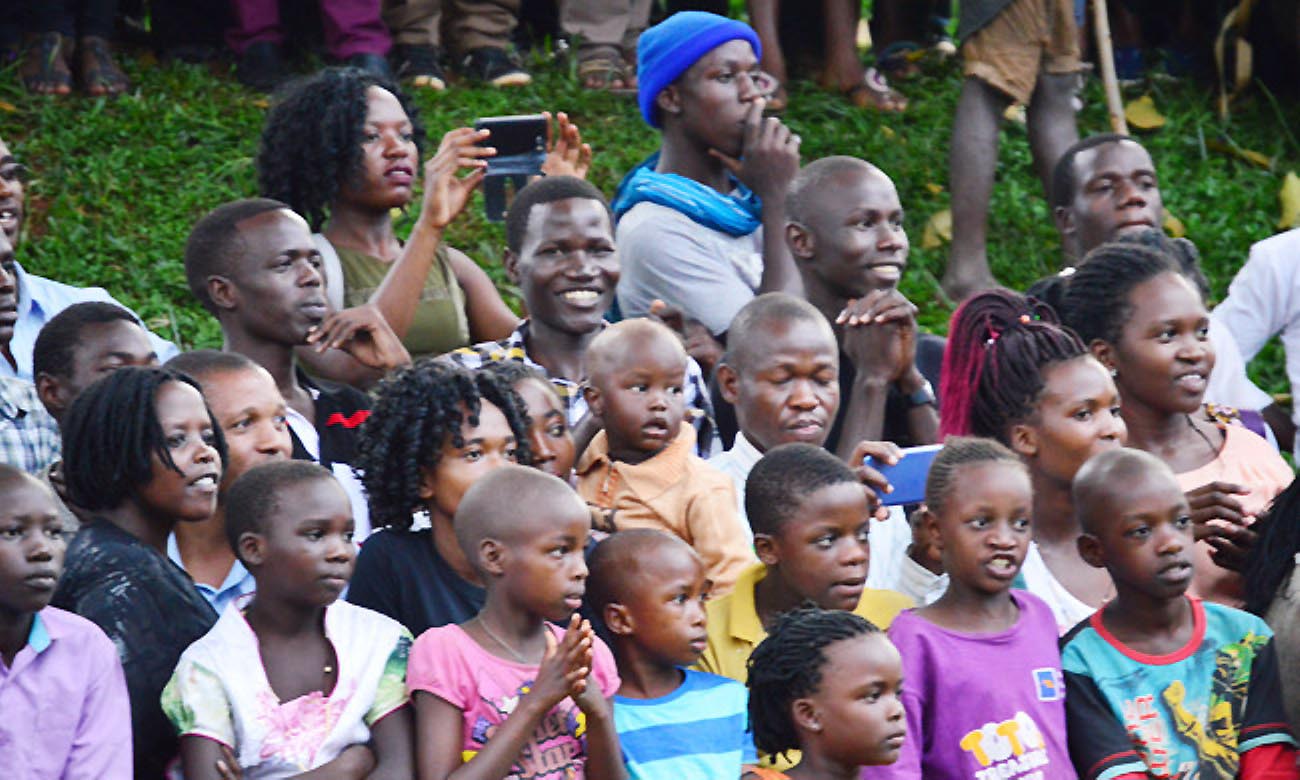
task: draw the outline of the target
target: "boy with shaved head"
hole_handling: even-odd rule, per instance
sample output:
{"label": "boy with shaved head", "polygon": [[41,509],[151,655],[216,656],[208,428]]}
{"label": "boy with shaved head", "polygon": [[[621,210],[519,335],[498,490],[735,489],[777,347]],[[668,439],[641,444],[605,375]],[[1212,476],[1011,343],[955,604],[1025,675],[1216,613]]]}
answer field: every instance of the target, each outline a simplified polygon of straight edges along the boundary
{"label": "boy with shaved head", "polygon": [[590,555],[587,605],[605,624],[622,683],[614,700],[614,718],[629,776],[634,780],[665,777],[696,778],[739,777],[743,765],[757,763],[752,737],[747,731],[747,690],[735,680],[686,668],[698,662],[707,645],[705,604],[711,587],[700,558],[686,543],[673,536],[650,529],[635,529],[618,533],[601,542]]}
{"label": "boy with shaved head", "polygon": [[579,495],[604,512],[604,521],[597,530],[610,533],[628,528],[649,527],[673,533],[692,545],[704,560],[709,576],[720,591],[727,591],[741,571],[753,560],[743,528],[737,517],[734,490],[730,479],[694,455],[695,430],[683,420],[687,356],[679,339],[666,326],[647,320],[634,318],[609,326],[588,347],[589,386],[584,390],[592,413],[603,427],[586,450],[577,467]]}
{"label": "boy with shaved head", "polygon": [[1062,638],[1062,663],[1067,687],[1066,706],[1071,759],[1083,780],[1181,777],[1224,778],[1296,778],[1296,743],[1287,726],[1272,632],[1260,617],[1185,595],[1192,578],[1194,535],[1187,501],[1174,474],[1162,460],[1141,450],[1120,448],[1097,455],[1081,468],[1073,481],[1074,508],[1084,534],[1077,540],[1081,556],[1091,565],[1109,570],[1116,597]]}

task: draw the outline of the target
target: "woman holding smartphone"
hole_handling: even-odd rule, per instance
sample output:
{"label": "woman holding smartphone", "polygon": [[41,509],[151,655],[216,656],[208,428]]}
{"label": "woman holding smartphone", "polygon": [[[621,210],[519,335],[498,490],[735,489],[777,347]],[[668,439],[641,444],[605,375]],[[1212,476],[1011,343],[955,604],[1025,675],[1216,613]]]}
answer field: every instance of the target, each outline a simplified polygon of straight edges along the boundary
{"label": "woman holding smartphone", "polygon": [[[487,158],[495,154],[487,132],[461,127],[446,133],[436,153],[423,164],[423,197],[419,215],[405,243],[395,233],[391,211],[408,207],[414,198],[425,134],[414,105],[396,86],[358,69],[332,67],[293,85],[268,114],[256,162],[262,195],[286,202],[310,222],[324,263],[328,297],[335,310],[370,302],[377,307],[414,358],[437,355],[471,343],[506,337],[518,322],[483,269],[465,254],[442,243],[445,228],[461,213],[485,174]],[[561,113],[558,137],[544,167],[547,173],[584,176],[590,161],[590,148],[582,144],[576,127]],[[365,385],[377,378],[342,356],[307,349],[301,356],[311,369],[336,380]]]}

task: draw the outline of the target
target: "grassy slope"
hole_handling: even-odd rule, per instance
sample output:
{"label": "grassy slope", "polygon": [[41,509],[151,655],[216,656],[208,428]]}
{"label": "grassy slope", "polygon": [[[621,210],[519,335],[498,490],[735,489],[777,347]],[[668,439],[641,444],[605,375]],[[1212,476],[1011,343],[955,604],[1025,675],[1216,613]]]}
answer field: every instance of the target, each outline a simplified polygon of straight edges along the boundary
{"label": "grassy slope", "polygon": [[[23,92],[12,69],[0,75],[0,135],[32,169],[26,242],[19,255],[28,269],[73,283],[103,285],[138,311],[161,333],[170,333],[187,347],[216,345],[220,336],[214,322],[194,304],[185,286],[181,258],[188,227],[208,209],[228,199],[255,194],[254,152],[266,102],[202,68],[127,62],[138,91],[117,101],[32,99]],[[1273,233],[1282,173],[1300,167],[1300,147],[1289,129],[1300,126],[1300,108],[1290,102],[1278,109],[1262,95],[1242,105],[1226,125],[1213,116],[1209,90],[1196,84],[1157,85],[1154,95],[1170,124],[1145,140],[1161,171],[1167,207],[1180,217],[1203,253],[1206,272],[1221,297],[1250,244]],[[903,118],[861,112],[807,84],[796,84],[786,121],[803,136],[805,160],[831,154],[852,154],[874,161],[895,178],[908,213],[913,265],[903,289],[921,306],[923,326],[941,333],[950,312],[936,292],[945,253],[919,248],[927,216],[947,207],[947,151],[953,110],[960,83],[952,66],[934,66],[921,79],[903,85],[913,103]],[[656,136],[642,124],[631,99],[582,92],[567,73],[540,71],[534,86],[509,92],[457,87],[446,93],[417,96],[432,136],[481,116],[567,109],[598,153],[591,179],[611,195],[621,174],[655,148]],[[1059,248],[1044,199],[1031,165],[1023,128],[1009,125],[1004,133],[989,252],[997,275],[1008,285],[1022,286],[1056,268]],[[452,229],[450,240],[488,267],[498,280],[503,230],[482,220],[479,207]],[[1203,144],[1224,134],[1240,145],[1277,159],[1274,172],[1204,148]],[[1108,129],[1100,88],[1091,83],[1079,124],[1084,135]],[[1256,362],[1254,370],[1268,389],[1285,390],[1279,351],[1272,349]]]}

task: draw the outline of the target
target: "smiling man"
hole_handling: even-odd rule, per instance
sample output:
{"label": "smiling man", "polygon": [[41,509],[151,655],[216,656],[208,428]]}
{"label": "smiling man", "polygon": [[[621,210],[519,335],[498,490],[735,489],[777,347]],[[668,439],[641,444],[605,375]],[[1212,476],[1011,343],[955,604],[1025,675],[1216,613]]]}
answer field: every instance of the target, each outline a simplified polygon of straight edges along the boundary
{"label": "smiling man", "polygon": [[332,470],[350,494],[356,521],[356,539],[363,539],[370,528],[361,486],[352,471],[359,425],[369,416],[370,398],[355,388],[311,379],[296,363],[294,349],[303,345],[341,349],[365,365],[383,372],[409,362],[409,355],[376,308],[367,304],[330,314],[325,293],[321,258],[305,221],[281,202],[267,199],[252,199],[230,202],[208,213],[192,230],[185,251],[186,276],[192,293],[217,319],[223,332],[223,351],[241,353],[269,372],[287,405],[294,459],[311,459]]}
{"label": "smiling man", "polygon": [[[25,212],[25,189],[26,169],[0,139],[0,231],[6,239],[7,248],[0,250],[0,256],[6,268],[9,283],[0,282],[0,327],[13,327],[8,345],[0,346],[0,377],[16,377],[33,382],[33,351],[37,336],[43,325],[68,306],[81,302],[100,301],[120,306],[108,292],[98,287],[79,288],[26,272],[13,254],[19,243],[20,232]],[[164,360],[178,353],[175,345],[150,333],[149,337],[159,358]]]}
{"label": "smiling man", "polygon": [[[588,345],[607,324],[604,318],[612,304],[620,275],[620,264],[608,205],[599,190],[586,181],[567,176],[543,177],[518,192],[506,217],[507,246],[504,264],[512,282],[519,286],[529,316],[506,338],[452,351],[441,358],[473,370],[487,363],[511,360],[523,362],[546,374],[564,400],[569,425],[588,437],[595,431],[588,418],[588,406],[580,388],[589,376],[585,358]],[[702,373],[694,360],[688,361],[685,389],[686,406],[697,433],[697,449],[703,458],[713,450],[712,410]]]}

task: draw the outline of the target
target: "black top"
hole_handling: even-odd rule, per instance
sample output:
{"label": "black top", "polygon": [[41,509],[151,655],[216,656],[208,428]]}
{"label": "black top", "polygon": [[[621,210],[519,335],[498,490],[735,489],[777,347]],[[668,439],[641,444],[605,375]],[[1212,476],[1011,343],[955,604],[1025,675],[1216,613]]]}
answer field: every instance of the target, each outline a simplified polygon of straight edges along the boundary
{"label": "black top", "polygon": [[[320,464],[329,469],[335,463],[351,465],[355,459],[359,427],[369,416],[372,404],[371,398],[365,393],[350,386],[310,378],[299,366],[296,371],[298,382],[313,395],[315,411],[314,426],[319,437]],[[312,460],[311,456],[291,428],[293,460]]]}
{"label": "black top", "polygon": [[431,528],[417,531],[381,530],[368,537],[361,548],[347,595],[348,602],[377,611],[398,621],[417,637],[428,628],[462,623],[474,617],[485,604],[486,590],[462,579],[434,548]]}
{"label": "black top", "polygon": [[131,709],[136,780],[162,780],[165,767],[178,753],[178,736],[161,708],[160,696],[184,650],[214,626],[218,616],[197,590],[190,576],[166,557],[108,521],[97,518],[83,526],[68,547],[64,571],[51,604],[78,614],[97,624],[116,645],[125,674]]}

